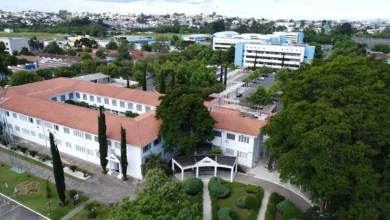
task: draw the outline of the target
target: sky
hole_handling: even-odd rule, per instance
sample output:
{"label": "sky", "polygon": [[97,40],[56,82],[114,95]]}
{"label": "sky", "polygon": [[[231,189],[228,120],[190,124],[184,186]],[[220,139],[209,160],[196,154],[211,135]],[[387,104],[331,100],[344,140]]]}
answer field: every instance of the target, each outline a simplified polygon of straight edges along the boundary
{"label": "sky", "polygon": [[52,12],[57,12],[60,10],[67,10],[73,12],[95,12],[100,13],[104,12],[119,13],[170,14],[176,13],[197,14],[203,13],[208,14],[215,13],[232,17],[236,16],[245,18],[288,19],[343,20],[365,20],[390,19],[390,14],[387,12],[390,7],[390,0],[372,0],[368,1],[358,0],[16,0],[17,2],[6,0],[0,0],[1,4],[1,9],[7,11],[23,11],[32,10]]}

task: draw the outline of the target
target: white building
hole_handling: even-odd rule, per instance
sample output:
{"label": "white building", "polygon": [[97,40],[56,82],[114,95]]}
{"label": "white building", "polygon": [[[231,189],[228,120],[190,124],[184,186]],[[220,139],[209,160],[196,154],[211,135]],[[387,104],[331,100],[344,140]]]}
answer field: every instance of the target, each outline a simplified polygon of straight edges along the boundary
{"label": "white building", "polygon": [[29,39],[27,38],[20,38],[4,37],[0,37],[0,42],[4,42],[6,48],[5,51],[12,55],[12,52],[16,50],[17,51],[19,51],[24,47],[28,48],[30,51],[30,48],[28,42]]}
{"label": "white building", "polygon": [[[109,174],[121,176],[120,154],[120,127],[126,128],[128,166],[127,171],[128,175],[142,180],[141,166],[146,156],[152,153],[159,154],[166,159],[170,159],[173,155],[163,151],[163,139],[157,135],[162,121],[155,120],[155,110],[159,103],[160,94],[110,86],[86,81],[64,78],[55,79],[8,88],[0,104],[0,113],[3,123],[7,125],[5,131],[15,136],[49,147],[49,132],[54,134],[60,152],[68,154],[96,164],[100,164],[97,120],[99,111],[70,104],[62,103],[68,99],[78,102],[83,101],[93,106],[105,106],[108,143],[110,149],[107,158],[109,162],[108,166],[110,170]],[[240,111],[214,106],[207,101],[205,104],[209,109],[213,118],[217,121],[215,128],[216,138],[212,141],[213,145],[222,149],[225,154],[237,156],[239,164],[250,167],[254,165],[260,156],[262,145],[260,130],[268,122],[240,117]],[[134,118],[123,117],[126,111],[131,111],[140,115]]]}
{"label": "white building", "polygon": [[254,34],[250,33],[242,34],[241,35],[236,32],[230,31],[223,32],[219,32],[214,34],[213,43],[213,50],[220,50],[218,49],[226,50],[232,46],[240,43],[253,44],[284,44],[303,43],[303,32],[287,32],[289,33],[281,32],[275,32],[272,34],[263,35],[261,34]]}

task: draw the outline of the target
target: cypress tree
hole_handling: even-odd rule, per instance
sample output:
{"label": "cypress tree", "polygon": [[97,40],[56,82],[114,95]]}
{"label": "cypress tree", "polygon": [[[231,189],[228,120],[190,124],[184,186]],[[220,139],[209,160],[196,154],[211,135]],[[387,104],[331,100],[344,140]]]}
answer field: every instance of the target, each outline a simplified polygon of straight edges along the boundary
{"label": "cypress tree", "polygon": [[103,173],[107,173],[106,166],[107,168],[108,160],[106,159],[108,152],[106,130],[106,123],[104,111],[104,107],[103,106],[99,106],[98,126],[98,137],[99,143],[100,163],[103,170]]}
{"label": "cypress tree", "polygon": [[121,162],[120,160],[121,164],[123,177],[123,180],[127,180],[127,165],[128,167],[127,156],[126,139],[126,131],[121,125]]}
{"label": "cypress tree", "polygon": [[129,75],[127,75],[127,86],[125,87],[130,88],[129,77]]}
{"label": "cypress tree", "polygon": [[225,72],[224,75],[225,73],[224,80],[224,84],[226,90],[227,78],[227,68],[228,64],[226,62],[225,68]]}
{"label": "cypress tree", "polygon": [[221,67],[220,74],[220,81],[222,84],[223,80],[223,65],[221,61],[221,65],[220,69]]}
{"label": "cypress tree", "polygon": [[146,66],[144,66],[143,81],[142,79],[143,83],[142,85],[143,91],[147,91],[147,82],[146,73],[147,71],[146,64],[143,64]]}
{"label": "cypress tree", "polygon": [[57,192],[58,196],[60,201],[61,201],[62,205],[65,205],[66,196],[65,192],[66,188],[65,183],[64,172],[61,159],[60,156],[56,143],[55,143],[53,134],[50,132],[49,136],[50,142],[50,148],[52,156],[53,164],[53,171]]}
{"label": "cypress tree", "polygon": [[160,77],[160,93],[165,94],[165,79],[164,70],[162,70]]}

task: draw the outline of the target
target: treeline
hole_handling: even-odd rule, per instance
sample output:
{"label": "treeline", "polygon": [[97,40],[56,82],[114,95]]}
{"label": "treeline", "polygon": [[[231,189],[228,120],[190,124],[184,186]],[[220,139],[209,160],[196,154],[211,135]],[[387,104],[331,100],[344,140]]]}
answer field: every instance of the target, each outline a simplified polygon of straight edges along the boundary
{"label": "treeline", "polygon": [[368,38],[379,38],[390,39],[390,33],[379,33],[375,34],[360,34],[356,35],[357,37]]}
{"label": "treeline", "polygon": [[40,25],[35,25],[30,27],[22,28],[15,29],[15,32],[38,32],[57,33],[68,34],[81,35],[85,35],[85,34],[96,37],[102,37],[106,36],[109,26],[103,23],[101,19],[96,22],[94,21],[90,21],[88,17],[78,19],[80,18],[74,18],[69,21],[65,23],[61,23],[54,26]]}

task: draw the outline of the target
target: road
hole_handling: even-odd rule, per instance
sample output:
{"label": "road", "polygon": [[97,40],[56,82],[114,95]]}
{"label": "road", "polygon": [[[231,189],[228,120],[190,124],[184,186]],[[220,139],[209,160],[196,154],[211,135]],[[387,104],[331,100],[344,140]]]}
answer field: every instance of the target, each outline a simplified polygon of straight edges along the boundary
{"label": "road", "polygon": [[[240,101],[243,101],[248,97],[255,92],[258,86],[262,86],[266,89],[267,89],[273,85],[275,81],[275,75],[270,74],[269,77],[265,77],[265,79],[261,81],[260,80],[260,84],[250,83],[249,84],[249,88],[244,92],[242,97],[239,98]],[[235,81],[243,81],[247,76],[247,74],[236,79]]]}

